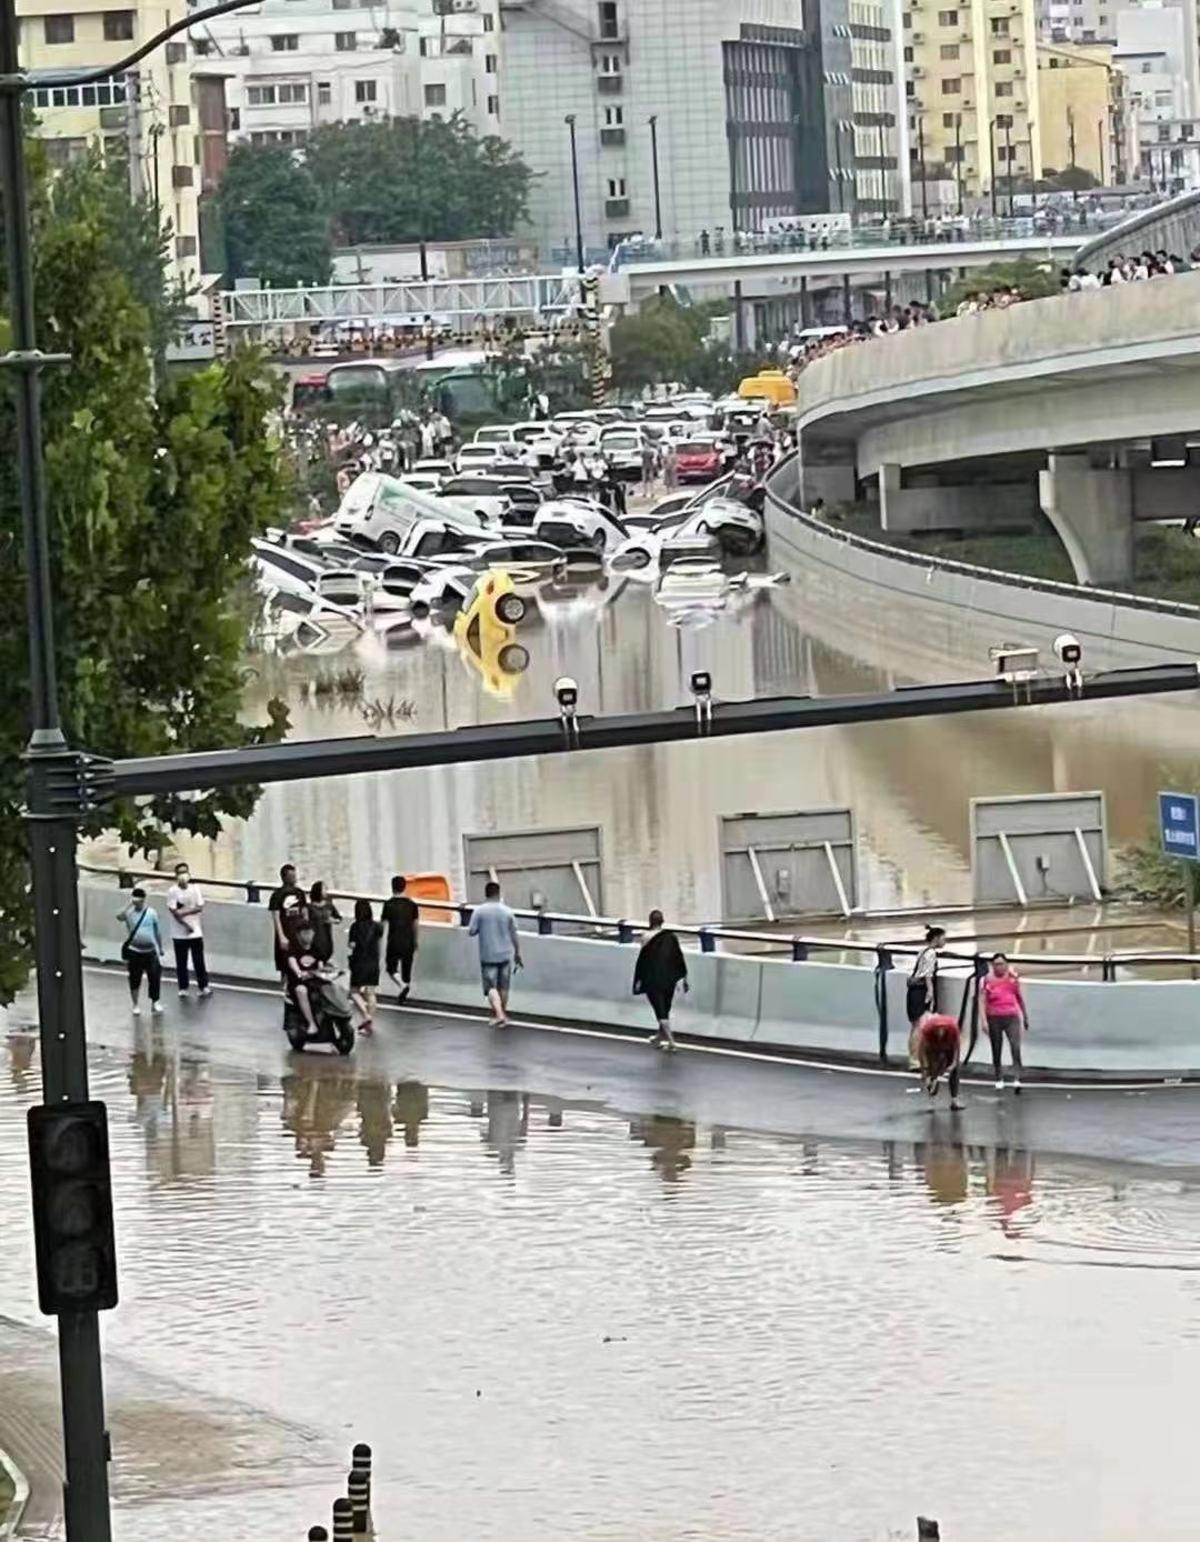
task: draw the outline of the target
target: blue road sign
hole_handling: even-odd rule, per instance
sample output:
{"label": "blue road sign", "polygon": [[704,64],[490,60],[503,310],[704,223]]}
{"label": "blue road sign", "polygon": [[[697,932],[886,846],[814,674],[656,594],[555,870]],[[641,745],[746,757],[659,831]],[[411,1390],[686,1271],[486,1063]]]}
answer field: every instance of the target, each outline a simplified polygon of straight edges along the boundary
{"label": "blue road sign", "polygon": [[1159,792],[1158,799],[1161,843],[1164,853],[1169,856],[1200,862],[1200,799],[1196,795],[1171,792]]}

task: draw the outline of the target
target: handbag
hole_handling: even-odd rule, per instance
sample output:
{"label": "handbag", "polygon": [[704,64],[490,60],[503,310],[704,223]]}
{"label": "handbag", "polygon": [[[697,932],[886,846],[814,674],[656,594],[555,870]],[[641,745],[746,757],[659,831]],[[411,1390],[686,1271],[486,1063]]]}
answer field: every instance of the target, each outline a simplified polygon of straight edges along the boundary
{"label": "handbag", "polygon": [[133,952],[132,944],[146,917],[150,913],[148,905],[142,911],[135,926],[129,931],[120,951],[122,960],[128,963]]}

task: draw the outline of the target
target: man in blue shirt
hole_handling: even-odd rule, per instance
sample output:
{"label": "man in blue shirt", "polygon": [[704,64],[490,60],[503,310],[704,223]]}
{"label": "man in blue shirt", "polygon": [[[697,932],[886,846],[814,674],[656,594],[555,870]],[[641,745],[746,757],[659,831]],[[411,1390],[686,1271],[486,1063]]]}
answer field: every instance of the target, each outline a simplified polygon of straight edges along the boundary
{"label": "man in blue shirt", "polygon": [[492,1026],[507,1026],[507,1007],[513,967],[523,968],[515,915],[511,909],[500,900],[500,885],[493,881],[485,885],[485,902],[474,910],[468,934],[478,939],[483,992],[493,1011]]}

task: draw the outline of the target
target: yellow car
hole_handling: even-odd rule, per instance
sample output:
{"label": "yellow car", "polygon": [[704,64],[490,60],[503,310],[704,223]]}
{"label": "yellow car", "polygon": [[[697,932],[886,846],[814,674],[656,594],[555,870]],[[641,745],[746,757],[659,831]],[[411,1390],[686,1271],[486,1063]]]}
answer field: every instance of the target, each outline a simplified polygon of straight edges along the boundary
{"label": "yellow car", "polygon": [[518,679],[529,666],[529,651],[515,639],[515,627],[526,615],[526,602],[515,590],[512,578],[507,571],[495,569],[479,576],[472,594],[455,619],[453,631],[462,657],[479,672],[489,693],[501,697],[512,697]]}

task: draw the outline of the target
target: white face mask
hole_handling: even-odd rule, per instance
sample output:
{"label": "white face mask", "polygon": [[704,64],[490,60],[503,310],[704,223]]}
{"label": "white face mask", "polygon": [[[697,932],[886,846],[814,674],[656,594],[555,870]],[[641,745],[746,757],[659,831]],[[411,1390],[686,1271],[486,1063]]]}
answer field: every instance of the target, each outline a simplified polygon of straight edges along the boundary
{"label": "white face mask", "polygon": [[187,871],[176,874],[176,885],[182,888],[186,888],[190,881],[190,875]]}

